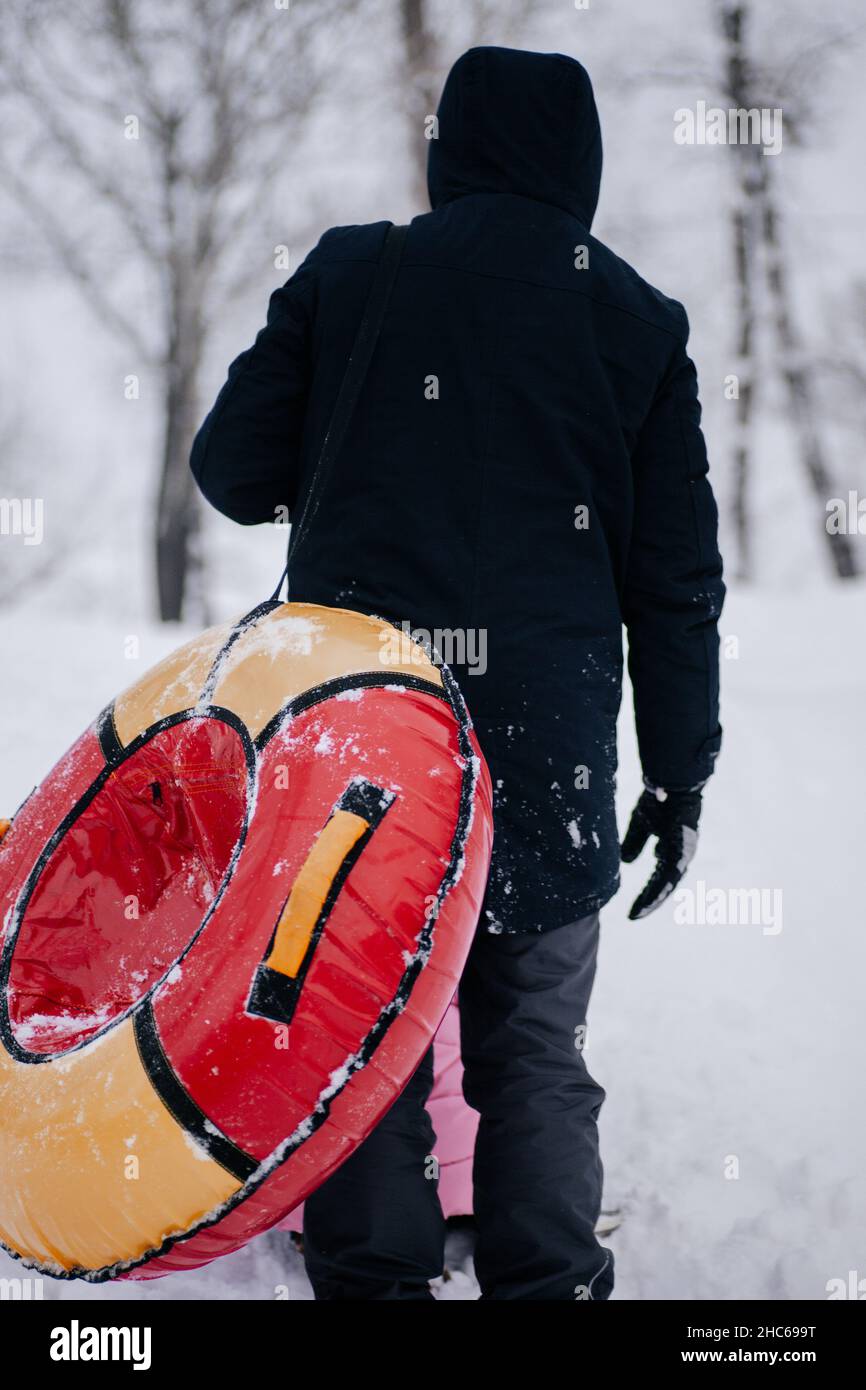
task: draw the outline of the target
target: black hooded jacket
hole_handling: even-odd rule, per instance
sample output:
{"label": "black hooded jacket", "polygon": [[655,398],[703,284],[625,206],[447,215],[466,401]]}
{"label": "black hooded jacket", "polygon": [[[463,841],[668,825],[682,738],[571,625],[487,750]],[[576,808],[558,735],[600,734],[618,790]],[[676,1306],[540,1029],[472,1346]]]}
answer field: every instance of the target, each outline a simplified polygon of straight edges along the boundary
{"label": "black hooded jacket", "polygon": [[[645,776],[662,787],[689,787],[709,777],[719,747],[717,623],[724,593],[694,368],[686,353],[687,315],[590,234],[601,174],[601,136],[590,80],[580,63],[565,57],[483,47],[463,55],[447,78],[428,158],[432,212],[414,219],[363,395],[290,575],[292,598],[372,612],[436,634],[466,696],[495,784],[495,844],[483,921],[494,932],[552,929],[601,906],[617,890],[619,858],[614,796],[623,624],[627,627],[638,739]],[[280,506],[301,510],[389,224],[332,228],[270,303],[267,326],[236,362],[193,447],[192,467],[204,495],[223,513],[246,525],[271,521]]]}

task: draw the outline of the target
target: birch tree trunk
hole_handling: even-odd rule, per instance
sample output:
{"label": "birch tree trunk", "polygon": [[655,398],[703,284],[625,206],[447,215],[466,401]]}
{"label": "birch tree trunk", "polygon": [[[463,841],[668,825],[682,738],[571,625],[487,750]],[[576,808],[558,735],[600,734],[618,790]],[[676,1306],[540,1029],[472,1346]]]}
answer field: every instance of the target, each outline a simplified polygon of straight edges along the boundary
{"label": "birch tree trunk", "polygon": [[802,341],[794,318],[788,268],[782,244],[779,213],[773,196],[770,170],[765,168],[761,188],[761,225],[767,260],[767,277],[772,306],[773,322],[781,360],[781,373],[787,391],[791,421],[796,434],[801,462],[818,506],[820,528],[836,575],[840,580],[857,577],[859,569],[851,538],[843,532],[831,533],[826,528],[826,504],[835,493],[827,461],[813,376],[815,365],[807,362]]}
{"label": "birch tree trunk", "polygon": [[[733,150],[737,161],[737,194],[732,216],[732,237],[736,291],[736,339],[738,394],[736,400],[736,434],[733,459],[734,469],[733,518],[737,549],[737,578],[747,580],[754,576],[750,496],[753,448],[753,424],[757,378],[755,367],[755,266],[760,239],[757,197],[760,175],[755,162],[762,157],[759,149],[751,145],[736,145]],[[722,12],[722,28],[726,43],[726,88],[735,107],[747,106],[747,64],[744,46],[744,6],[733,5]]]}
{"label": "birch tree trunk", "polygon": [[[737,286],[738,354],[745,367],[740,385],[737,439],[734,452],[735,474],[734,515],[738,543],[740,576],[751,577],[753,563],[749,496],[752,470],[751,424],[754,412],[755,372],[755,276],[762,249],[771,311],[771,325],[778,349],[782,379],[787,391],[790,421],[808,485],[819,505],[821,528],[837,578],[856,577],[859,568],[849,536],[829,533],[826,528],[826,503],[834,493],[822,435],[819,401],[794,315],[789,272],[782,235],[781,217],[774,191],[774,157],[766,156],[758,144],[741,144],[733,147],[738,163],[738,203],[733,216],[733,237]],[[763,107],[746,38],[750,6],[744,1],[725,5],[719,15],[726,46],[725,97],[736,110]]]}

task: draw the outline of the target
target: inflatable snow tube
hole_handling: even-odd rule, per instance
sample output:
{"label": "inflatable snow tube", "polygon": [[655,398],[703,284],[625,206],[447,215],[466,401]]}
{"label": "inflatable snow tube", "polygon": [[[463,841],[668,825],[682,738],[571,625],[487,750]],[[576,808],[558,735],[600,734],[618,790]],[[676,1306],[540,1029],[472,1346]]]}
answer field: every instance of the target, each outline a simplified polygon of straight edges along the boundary
{"label": "inflatable snow tube", "polygon": [[492,833],[490,779],[451,673],[390,624],[349,611],[270,601],[232,625],[209,630],[158,665],[105,710],[22,806],[0,846],[0,1240],[7,1251],[47,1274],[96,1280],[153,1277],[207,1263],[277,1222],[326,1178],[369,1132],[411,1075],[449,1004],[471,942],[488,873]]}

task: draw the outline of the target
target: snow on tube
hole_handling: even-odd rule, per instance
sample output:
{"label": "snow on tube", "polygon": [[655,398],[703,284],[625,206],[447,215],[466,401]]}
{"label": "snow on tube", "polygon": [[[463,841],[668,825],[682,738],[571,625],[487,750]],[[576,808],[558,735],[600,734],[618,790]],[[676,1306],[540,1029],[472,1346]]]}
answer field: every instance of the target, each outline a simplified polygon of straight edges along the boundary
{"label": "snow on tube", "polygon": [[490,779],[453,677],[390,624],[349,611],[269,601],[236,623],[210,630],[160,663],[105,710],[22,806],[0,845],[0,1240],[7,1251],[47,1274],[93,1280],[153,1277],[207,1263],[277,1222],[326,1178],[369,1132],[409,1078],[449,1005],[471,941],[488,873],[492,831]]}

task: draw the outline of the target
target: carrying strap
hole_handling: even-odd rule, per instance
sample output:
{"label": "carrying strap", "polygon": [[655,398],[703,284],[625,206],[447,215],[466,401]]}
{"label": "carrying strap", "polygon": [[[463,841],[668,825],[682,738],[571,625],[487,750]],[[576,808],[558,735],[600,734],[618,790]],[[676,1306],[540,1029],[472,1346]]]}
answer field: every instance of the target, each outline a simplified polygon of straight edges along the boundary
{"label": "carrying strap", "polygon": [[355,340],[348,361],[333,412],[313,474],[303,511],[297,522],[292,524],[286,565],[272,599],[278,599],[284,578],[288,578],[290,562],[297,552],[317,511],[325,485],[344,440],[361,392],[378,339],[400,261],[408,225],[392,225],[388,230]]}

